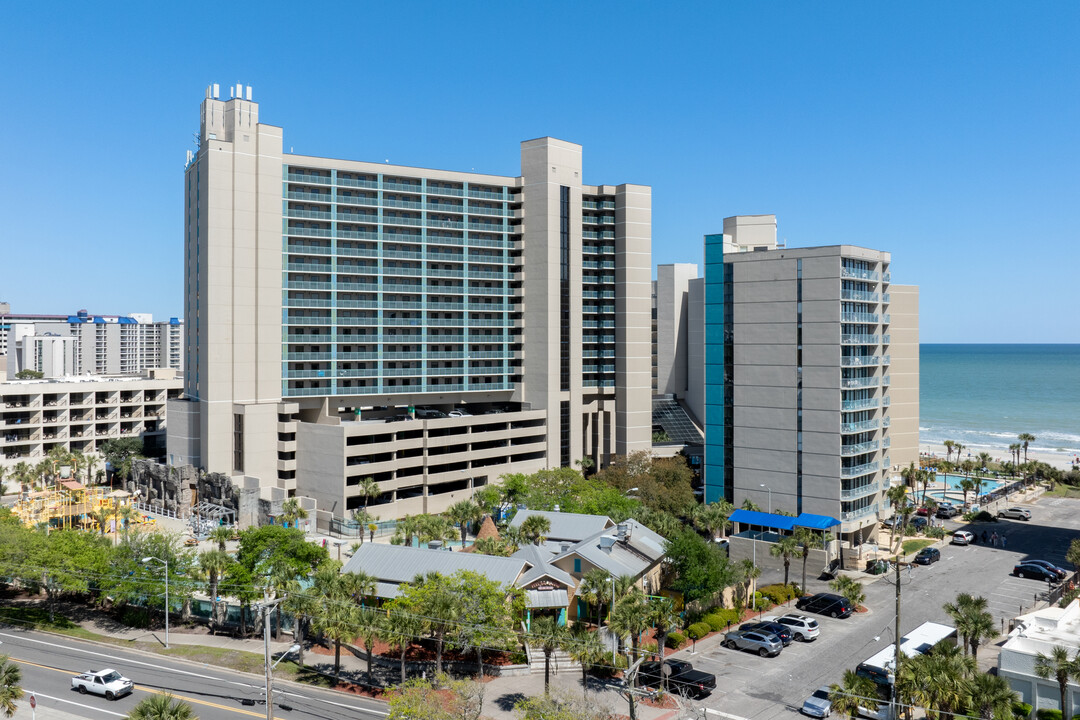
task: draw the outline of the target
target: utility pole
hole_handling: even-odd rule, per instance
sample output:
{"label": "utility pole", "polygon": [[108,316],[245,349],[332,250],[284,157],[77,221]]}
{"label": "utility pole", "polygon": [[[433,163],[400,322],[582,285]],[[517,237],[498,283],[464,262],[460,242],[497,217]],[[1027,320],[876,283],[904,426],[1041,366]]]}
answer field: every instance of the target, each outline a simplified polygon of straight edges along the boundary
{"label": "utility pole", "polygon": [[899,682],[901,657],[900,647],[901,643],[901,631],[900,627],[901,611],[901,589],[900,552],[897,553],[895,565],[895,633],[894,656],[894,679],[892,687],[892,714],[893,720],[898,720],[899,714],[897,683]]}
{"label": "utility pole", "polygon": [[273,720],[272,686],[273,682],[272,667],[270,661],[270,636],[271,606],[269,602],[263,605],[264,624],[264,644],[266,699],[266,720]]}

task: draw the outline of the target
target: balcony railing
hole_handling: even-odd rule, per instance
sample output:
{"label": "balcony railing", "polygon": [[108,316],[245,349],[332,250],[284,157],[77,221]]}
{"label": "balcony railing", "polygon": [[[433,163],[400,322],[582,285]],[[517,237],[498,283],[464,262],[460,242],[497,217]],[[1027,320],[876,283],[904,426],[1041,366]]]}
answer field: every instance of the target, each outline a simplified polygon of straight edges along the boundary
{"label": "balcony railing", "polygon": [[879,294],[874,292],[846,289],[842,289],[841,294],[841,299],[845,300],[875,303],[879,302],[880,298]]}
{"label": "balcony railing", "polygon": [[879,482],[875,480],[874,482],[855,488],[847,489],[842,489],[840,496],[842,500],[852,500],[876,493],[879,487]]}
{"label": "balcony railing", "polygon": [[880,421],[876,419],[855,422],[841,423],[841,432],[844,434],[849,434],[874,430],[879,429]]}
{"label": "balcony railing", "polygon": [[854,278],[876,282],[879,278],[879,274],[877,272],[864,269],[842,267],[841,272],[841,277]]}
{"label": "balcony railing", "polygon": [[866,463],[856,466],[842,467],[840,474],[841,478],[853,478],[873,473],[877,471],[879,467],[879,463],[875,460],[874,462]]}
{"label": "balcony railing", "polygon": [[843,334],[841,338],[841,344],[858,345],[874,345],[878,344],[879,336],[872,334]]}
{"label": "balcony railing", "polygon": [[880,364],[882,358],[879,356],[846,356],[841,358],[841,367],[857,367],[876,366]]}
{"label": "balcony railing", "polygon": [[852,456],[875,451],[879,448],[879,442],[875,440],[866,442],[841,446],[841,456]]}
{"label": "balcony railing", "polygon": [[866,507],[850,511],[845,511],[841,513],[841,521],[848,521],[855,520],[878,512],[878,504],[874,503]]}
{"label": "balcony railing", "polygon": [[849,323],[862,323],[875,324],[879,322],[879,315],[874,313],[846,312],[841,314],[841,321]]}
{"label": "balcony railing", "polygon": [[878,398],[862,398],[864,399],[848,400],[842,401],[842,411],[848,412],[879,407],[880,402]]}

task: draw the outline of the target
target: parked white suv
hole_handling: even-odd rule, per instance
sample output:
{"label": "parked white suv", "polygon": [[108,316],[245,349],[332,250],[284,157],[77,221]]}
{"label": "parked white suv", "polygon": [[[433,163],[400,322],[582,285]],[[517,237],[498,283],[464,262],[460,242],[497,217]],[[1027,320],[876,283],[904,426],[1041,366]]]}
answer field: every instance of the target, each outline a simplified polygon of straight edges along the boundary
{"label": "parked white suv", "polygon": [[71,678],[72,688],[83,694],[90,693],[101,695],[111,700],[133,692],[133,683],[114,669],[105,669],[96,671],[88,671]]}
{"label": "parked white suv", "polygon": [[768,616],[761,619],[766,622],[772,622],[782,624],[790,628],[793,637],[796,641],[807,642],[815,640],[820,634],[820,629],[817,620],[798,614],[788,614],[781,616]]}

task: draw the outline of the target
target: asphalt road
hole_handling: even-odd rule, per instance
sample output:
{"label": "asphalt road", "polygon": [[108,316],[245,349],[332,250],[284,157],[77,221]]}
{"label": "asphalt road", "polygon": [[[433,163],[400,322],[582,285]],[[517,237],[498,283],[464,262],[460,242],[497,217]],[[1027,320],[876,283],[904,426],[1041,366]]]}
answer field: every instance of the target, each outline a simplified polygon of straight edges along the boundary
{"label": "asphalt road", "polygon": [[[12,629],[0,626],[0,653],[7,654],[21,667],[24,691],[35,694],[40,707],[52,708],[95,720],[108,720],[125,717],[138,702],[153,693],[170,693],[188,702],[202,720],[236,720],[266,717],[264,681],[260,678],[218,667],[173,660],[168,658],[75,640],[55,635]],[[275,717],[284,720],[372,720],[386,718],[385,705],[366,699],[318,689],[299,688],[293,684],[285,684],[275,683]],[[71,689],[71,677],[80,671],[111,667],[133,681],[136,690],[130,695],[113,701],[91,694],[82,695]],[[243,700],[256,701],[255,705],[244,705]]]}
{"label": "asphalt road", "polygon": [[[895,586],[892,574],[865,587],[868,611],[842,620],[817,616],[822,634],[813,644],[793,643],[776,658],[761,658],[750,653],[718,648],[692,658],[695,667],[716,674],[718,689],[703,703],[708,707],[736,717],[757,720],[792,717],[815,688],[839,682],[843,673],[883,649],[894,637]],[[987,598],[989,609],[1000,624],[1032,608],[1036,594],[1047,591],[1046,582],[1010,576],[1013,566],[1022,559],[1044,559],[1072,570],[1064,559],[1070,540],[1080,536],[1080,500],[1046,498],[1027,506],[1033,513],[1032,521],[1005,520],[977,525],[946,521],[946,530],[968,529],[981,537],[982,529],[1007,535],[1007,549],[984,546],[942,546],[942,560],[933,565],[901,571],[901,631],[906,634],[927,620],[951,624],[942,607],[962,591]],[[818,591],[820,583],[810,583],[810,590]],[[793,606],[778,612],[774,614],[794,611]]]}

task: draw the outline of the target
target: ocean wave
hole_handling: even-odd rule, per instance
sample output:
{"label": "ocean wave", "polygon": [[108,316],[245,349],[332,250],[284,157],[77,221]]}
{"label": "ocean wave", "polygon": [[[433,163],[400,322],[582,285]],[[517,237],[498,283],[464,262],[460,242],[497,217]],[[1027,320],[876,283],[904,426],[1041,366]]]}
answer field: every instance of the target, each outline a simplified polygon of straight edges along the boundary
{"label": "ocean wave", "polygon": [[[945,440],[952,440],[971,448],[988,448],[998,452],[1008,452],[1008,445],[1019,442],[1017,433],[988,430],[976,430],[949,428],[930,428],[925,431],[920,427],[920,442],[926,443],[943,444]],[[1080,453],[1080,435],[1053,431],[1037,432],[1030,433],[1036,437],[1036,442],[1029,445],[1029,451]]]}

